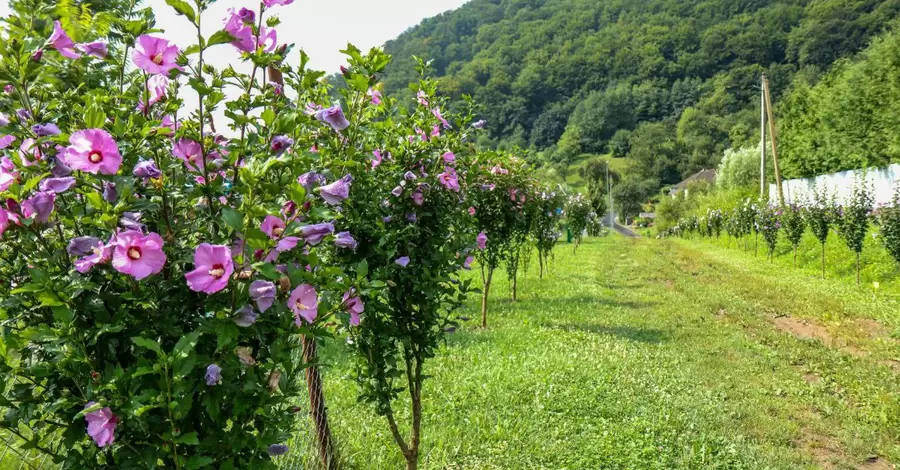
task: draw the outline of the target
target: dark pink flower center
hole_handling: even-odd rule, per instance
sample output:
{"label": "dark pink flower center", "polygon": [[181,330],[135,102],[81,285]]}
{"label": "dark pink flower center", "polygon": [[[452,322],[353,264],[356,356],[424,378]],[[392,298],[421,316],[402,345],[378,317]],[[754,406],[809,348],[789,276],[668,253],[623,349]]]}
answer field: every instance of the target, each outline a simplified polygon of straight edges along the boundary
{"label": "dark pink flower center", "polygon": [[280,227],[274,227],[272,231],[275,236],[279,236],[284,232],[284,228]]}
{"label": "dark pink flower center", "polygon": [[142,252],[140,248],[135,246],[128,248],[127,253],[129,258],[133,260],[137,260],[141,258],[142,254]]}
{"label": "dark pink flower center", "polygon": [[225,271],[224,268],[222,264],[216,264],[211,267],[213,268],[209,270],[209,275],[210,275],[216,278],[220,278],[224,275]]}
{"label": "dark pink flower center", "polygon": [[92,150],[88,155],[88,157],[89,161],[96,164],[96,163],[100,163],[103,159],[103,157],[102,153],[98,150]]}
{"label": "dark pink flower center", "polygon": [[157,65],[161,65],[163,62],[163,57],[162,53],[158,53],[158,54],[151,56],[151,61]]}

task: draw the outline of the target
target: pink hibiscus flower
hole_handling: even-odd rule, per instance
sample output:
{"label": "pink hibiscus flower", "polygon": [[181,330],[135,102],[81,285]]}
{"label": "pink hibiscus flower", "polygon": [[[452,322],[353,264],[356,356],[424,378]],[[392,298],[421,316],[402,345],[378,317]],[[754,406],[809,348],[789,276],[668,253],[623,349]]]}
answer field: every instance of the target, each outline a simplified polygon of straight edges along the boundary
{"label": "pink hibiscus flower", "polygon": [[196,249],[194,255],[194,270],[185,274],[188,285],[192,291],[212,294],[220,291],[226,287],[234,269],[232,257],[229,247],[222,245],[212,245],[203,242]]}
{"label": "pink hibiscus flower", "polygon": [[116,142],[108,132],[102,129],[86,129],[73,133],[70,137],[70,144],[66,151],[64,163],[72,169],[94,174],[100,173],[109,175],[113,175],[117,173],[122,163],[122,157]]}
{"label": "pink hibiscus flower", "polygon": [[112,266],[121,273],[132,275],[136,280],[141,280],[162,270],[167,258],[162,248],[164,243],[161,237],[155,233],[145,235],[139,231],[131,230],[116,234],[116,245],[113,253]]}
{"label": "pink hibiscus flower", "polygon": [[179,48],[163,38],[150,35],[143,35],[137,38],[137,42],[132,56],[134,64],[139,68],[150,74],[159,74],[168,75],[172,69],[183,69],[176,64],[177,57],[181,54]]}
{"label": "pink hibiscus flower", "polygon": [[302,284],[293,290],[288,300],[288,307],[293,311],[295,318],[295,322],[297,326],[301,326],[304,320],[311,325],[314,322],[317,316],[318,299],[316,291],[314,287],[308,284]]}

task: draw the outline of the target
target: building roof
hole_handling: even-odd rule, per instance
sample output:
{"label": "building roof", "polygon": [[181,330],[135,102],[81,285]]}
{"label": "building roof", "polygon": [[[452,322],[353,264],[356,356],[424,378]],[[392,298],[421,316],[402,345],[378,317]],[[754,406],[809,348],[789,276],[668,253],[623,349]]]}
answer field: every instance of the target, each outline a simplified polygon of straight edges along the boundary
{"label": "building roof", "polygon": [[690,176],[681,182],[672,187],[669,194],[673,194],[685,190],[692,183],[698,181],[705,181],[714,184],[717,177],[717,173],[715,169],[704,169]]}

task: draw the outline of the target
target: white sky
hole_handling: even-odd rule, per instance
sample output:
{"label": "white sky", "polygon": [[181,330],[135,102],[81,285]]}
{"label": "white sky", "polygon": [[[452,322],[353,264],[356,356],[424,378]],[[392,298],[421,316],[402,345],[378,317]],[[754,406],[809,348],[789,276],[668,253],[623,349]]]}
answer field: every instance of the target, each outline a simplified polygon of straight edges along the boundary
{"label": "white sky", "polygon": [[[304,49],[310,57],[310,67],[331,73],[336,72],[343,61],[340,52],[349,41],[364,51],[372,47],[381,45],[427,18],[459,7],[469,0],[295,0],[293,4],[273,7],[267,14],[277,14],[283,23],[277,27],[278,44],[295,43],[297,49]],[[156,15],[158,27],[166,30],[165,36],[182,47],[193,42],[193,27],[182,17],[177,16],[164,0],[147,0],[142,5],[151,7]],[[228,9],[245,7],[258,10],[258,3],[254,1],[220,0],[213,4],[204,16],[204,31],[207,36],[221,28]],[[223,45],[214,48],[207,53],[210,63],[219,66],[226,65],[238,56],[233,47]],[[0,16],[9,15],[9,8],[7,2],[0,0]]]}

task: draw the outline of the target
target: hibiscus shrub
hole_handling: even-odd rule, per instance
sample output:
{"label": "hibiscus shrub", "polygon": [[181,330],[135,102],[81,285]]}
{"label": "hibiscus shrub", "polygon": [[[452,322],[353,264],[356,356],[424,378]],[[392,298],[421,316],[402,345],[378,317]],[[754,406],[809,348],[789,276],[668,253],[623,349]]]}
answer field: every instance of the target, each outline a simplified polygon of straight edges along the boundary
{"label": "hibiscus shrub", "polygon": [[[357,250],[341,252],[340,261],[353,278],[372,280],[361,283],[359,293],[365,303],[365,313],[358,327],[350,330],[350,344],[355,353],[362,400],[371,404],[378,414],[385,417],[391,433],[410,468],[416,468],[420,452],[424,363],[436,354],[447,329],[456,328],[455,311],[460,307],[470,289],[470,279],[459,276],[471,263],[477,242],[467,196],[475,176],[471,169],[474,158],[471,113],[445,115],[443,101],[436,97],[435,82],[424,78],[419,81],[416,102],[410,104],[409,111],[398,107],[395,99],[381,95],[373,86],[389,58],[376,50],[364,56],[354,49],[348,49],[349,63],[343,75],[347,86],[340,91],[351,115],[343,146],[319,150],[322,165],[341,168],[353,176],[354,196],[343,204],[342,222],[358,241]],[[395,411],[400,393],[409,394],[409,426],[397,421]],[[424,75],[425,63],[419,63],[419,73]]]}
{"label": "hibiscus shrub", "polygon": [[544,186],[536,188],[534,198],[536,207],[532,229],[532,237],[534,245],[538,252],[539,270],[539,275],[542,279],[545,271],[549,271],[549,261],[552,255],[552,251],[560,235],[560,222],[564,212],[565,196],[561,188]]}
{"label": "hibiscus shrub", "polygon": [[479,233],[477,237],[478,255],[482,281],[482,327],[487,327],[488,301],[494,272],[504,258],[517,263],[518,259],[512,253],[518,254],[519,242],[528,231],[528,219],[525,215],[525,205],[529,198],[528,189],[530,185],[528,169],[523,161],[512,156],[494,152],[485,152],[479,156],[479,166],[482,170],[470,195],[471,206],[470,211],[474,216]]}
{"label": "hibiscus shrub", "polygon": [[[295,424],[306,364],[299,352],[301,341],[326,334],[324,322],[337,318],[343,326],[359,322],[364,271],[344,276],[339,259],[357,244],[351,235],[342,231],[340,208],[353,184],[337,149],[344,145],[345,119],[339,106],[302,112],[284,95],[281,76],[298,102],[323,102],[328,93],[319,80],[324,74],[281,63],[288,48],[274,46],[274,18],[263,21],[268,8],[285,2],[265,1],[257,12],[231,12],[224,30],[204,38],[199,33],[206,3],[168,2],[198,31],[198,43],[183,51],[152,31],[152,15],[120,12],[122,20],[87,21],[93,28],[67,28],[33,11],[16,11],[1,41],[0,81],[5,85],[0,101],[3,156],[0,165],[0,314],[3,324],[0,426],[67,468],[222,468],[274,468],[271,457],[281,454]],[[235,47],[252,73],[214,69],[202,61],[210,47]],[[228,118],[229,138],[216,133],[212,113],[220,107]],[[191,87],[196,101],[188,103],[176,92]],[[322,172],[317,178],[296,179],[314,167]],[[267,69],[274,80],[267,87],[260,79]],[[328,161],[313,151],[318,147],[330,150]]]}
{"label": "hibiscus shrub", "polygon": [[566,218],[573,236],[574,244],[573,253],[582,242],[583,235],[588,225],[592,210],[589,200],[580,194],[571,195],[568,199],[566,206]]}

